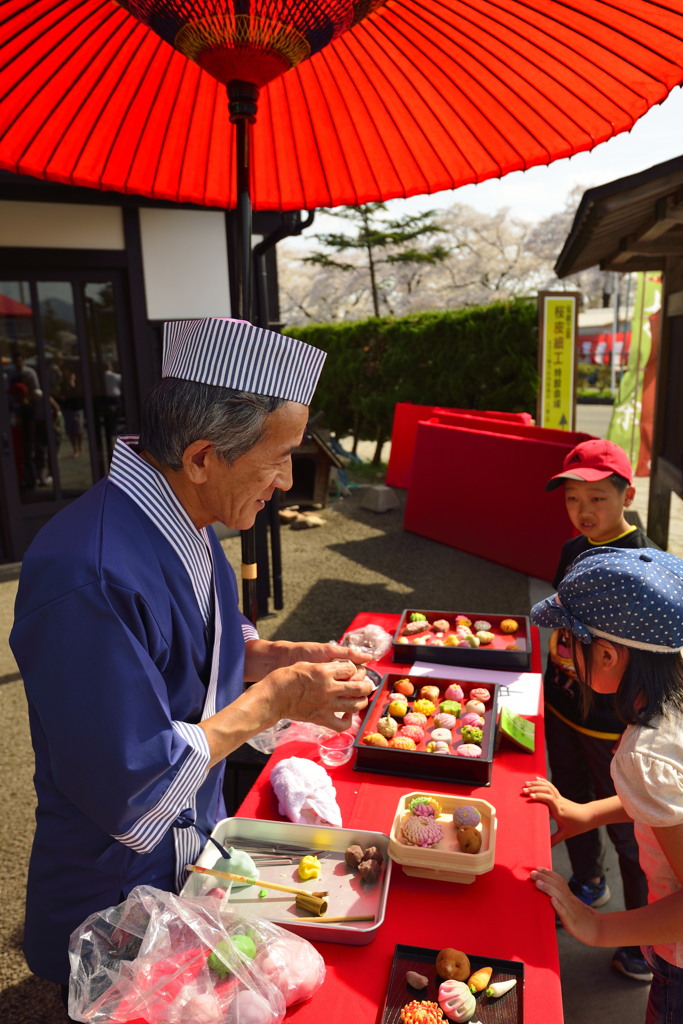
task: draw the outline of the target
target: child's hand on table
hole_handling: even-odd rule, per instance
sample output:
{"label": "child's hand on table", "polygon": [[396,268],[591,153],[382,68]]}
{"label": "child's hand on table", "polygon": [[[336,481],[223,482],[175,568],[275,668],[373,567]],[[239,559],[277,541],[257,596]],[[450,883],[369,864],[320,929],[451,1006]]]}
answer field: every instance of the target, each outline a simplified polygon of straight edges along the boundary
{"label": "child's hand on table", "polygon": [[579,941],[587,945],[598,945],[598,936],[601,914],[578,899],[570,890],[567,883],[563,877],[550,869],[539,868],[530,872],[530,877],[538,889],[549,896],[553,907],[560,919],[565,930]]}

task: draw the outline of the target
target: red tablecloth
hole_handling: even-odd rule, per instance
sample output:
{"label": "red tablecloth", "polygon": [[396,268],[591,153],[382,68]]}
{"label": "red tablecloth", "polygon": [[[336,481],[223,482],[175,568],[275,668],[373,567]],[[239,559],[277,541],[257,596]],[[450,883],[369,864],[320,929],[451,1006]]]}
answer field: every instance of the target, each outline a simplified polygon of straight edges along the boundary
{"label": "red tablecloth", "polygon": [[[528,881],[531,868],[551,864],[548,813],[544,806],[530,803],[520,795],[524,780],[546,773],[542,717],[536,720],[536,752],[531,755],[505,745],[495,757],[491,787],[477,787],[440,783],[428,784],[406,777],[373,775],[353,770],[352,763],[330,770],[345,826],[389,832],[399,798],[404,793],[424,788],[432,792],[455,792],[488,800],[496,807],[498,822],[495,867],[471,884],[440,883],[406,875],[397,863],[393,867],[385,919],[373,942],[364,946],[316,943],[328,966],[323,989],[308,1003],[290,1011],[287,1018],[302,1024],[373,1024],[380,1022],[395,944],[401,943],[439,949],[449,945],[477,956],[519,960],[525,963],[524,1024],[561,1024],[563,1019],[556,933],[551,903]],[[237,813],[242,817],[283,820],[268,778],[273,762],[291,756],[309,756],[317,761],[317,750],[313,744],[289,743],[278,748]],[[351,625],[353,629],[373,621],[393,633],[398,616],[362,612]],[[410,671],[408,666],[393,666],[390,653],[382,662],[373,663],[379,672]],[[539,632],[534,630],[534,671],[540,671]]]}

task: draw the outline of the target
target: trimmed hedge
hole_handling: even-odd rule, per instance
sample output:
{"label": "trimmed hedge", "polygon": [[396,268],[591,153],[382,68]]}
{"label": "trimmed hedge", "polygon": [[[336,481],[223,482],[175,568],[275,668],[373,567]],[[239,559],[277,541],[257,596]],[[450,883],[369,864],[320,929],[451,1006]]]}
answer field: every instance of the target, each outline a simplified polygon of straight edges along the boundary
{"label": "trimmed hedge", "polygon": [[516,300],[450,311],[420,313],[401,318],[373,318],[363,321],[293,327],[284,332],[325,350],[328,354],[315,397],[315,407],[323,410],[326,425],[339,436],[352,435],[357,440],[374,440],[381,443],[390,437],[395,403],[404,402],[470,409],[535,412],[538,386],[537,359],[537,307],[534,301]]}

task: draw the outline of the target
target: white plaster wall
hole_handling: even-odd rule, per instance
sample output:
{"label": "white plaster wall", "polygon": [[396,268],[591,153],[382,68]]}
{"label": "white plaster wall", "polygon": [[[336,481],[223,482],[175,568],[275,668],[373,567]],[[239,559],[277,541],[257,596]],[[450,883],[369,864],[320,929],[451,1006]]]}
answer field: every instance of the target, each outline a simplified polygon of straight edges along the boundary
{"label": "white plaster wall", "polygon": [[220,211],[202,211],[143,208],[139,210],[146,299],[148,318],[154,320],[197,318],[209,316],[230,316],[228,262],[225,217]]}
{"label": "white plaster wall", "polygon": [[115,207],[65,203],[25,202],[0,199],[0,247],[11,247],[124,250],[125,246],[121,208]]}

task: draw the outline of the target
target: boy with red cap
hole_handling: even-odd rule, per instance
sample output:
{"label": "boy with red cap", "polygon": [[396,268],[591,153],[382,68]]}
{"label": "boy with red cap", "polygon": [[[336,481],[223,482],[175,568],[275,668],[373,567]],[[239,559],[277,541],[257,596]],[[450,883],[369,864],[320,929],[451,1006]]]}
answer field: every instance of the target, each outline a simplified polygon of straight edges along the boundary
{"label": "boy with red cap", "polygon": [[[544,680],[548,756],[553,782],[564,796],[581,804],[615,794],[609,768],[613,750],[625,727],[616,714],[612,695],[596,694],[589,712],[585,714],[571,656],[570,641],[565,630],[557,629],[550,638],[548,663]],[[563,485],[567,514],[580,535],[564,543],[553,583],[556,590],[576,556],[606,546],[613,548],[639,548],[655,546],[640,528],[627,522],[625,511],[635,496],[631,464],[624,450],[609,440],[594,439],[580,443],[565,457],[563,469],[546,484],[548,492]],[[569,885],[573,893],[586,904],[597,908],[607,903],[611,896],[604,874],[604,848],[600,832],[596,829],[568,840],[566,844],[573,872]],[[607,830],[618,856],[626,910],[647,905],[647,883],[639,863],[632,823],[609,824]],[[612,963],[616,970],[635,980],[651,981],[651,972],[638,947],[623,947],[615,951]]]}

